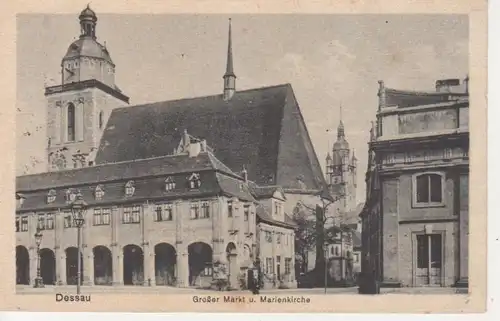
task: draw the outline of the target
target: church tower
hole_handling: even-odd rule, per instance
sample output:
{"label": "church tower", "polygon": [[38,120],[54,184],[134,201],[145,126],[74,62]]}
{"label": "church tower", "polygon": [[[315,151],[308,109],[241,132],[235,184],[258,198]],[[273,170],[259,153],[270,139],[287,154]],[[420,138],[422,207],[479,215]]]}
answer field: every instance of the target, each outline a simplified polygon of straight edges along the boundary
{"label": "church tower", "polygon": [[71,43],[61,62],[61,84],[44,88],[47,101],[47,133],[48,145],[47,149],[48,163],[48,171],[52,171],[92,166],[99,143],[108,118],[113,109],[128,104],[130,99],[115,85],[115,66],[105,45],[98,43],[96,34],[97,17],[94,11],[88,6],[79,14],[80,34],[78,39]]}
{"label": "church tower", "polygon": [[356,175],[357,171],[357,159],[354,152],[350,150],[349,144],[345,136],[345,130],[342,118],[342,110],[341,112],[340,121],[337,130],[337,139],[332,148],[331,154],[328,152],[326,159],[326,178],[330,192],[335,198],[340,197],[340,200],[338,208],[341,213],[345,213],[351,210],[354,210],[356,206],[356,199],[357,179]]}

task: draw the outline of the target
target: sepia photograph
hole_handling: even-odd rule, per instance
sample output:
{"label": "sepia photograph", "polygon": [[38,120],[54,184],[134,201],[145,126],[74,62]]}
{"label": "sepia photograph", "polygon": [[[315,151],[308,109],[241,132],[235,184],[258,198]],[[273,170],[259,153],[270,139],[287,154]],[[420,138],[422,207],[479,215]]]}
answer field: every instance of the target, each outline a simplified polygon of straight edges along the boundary
{"label": "sepia photograph", "polygon": [[100,295],[187,295],[193,303],[276,303],[309,304],[315,296],[332,297],[347,295],[361,298],[396,295],[469,296],[469,209],[470,89],[476,80],[470,72],[470,22],[468,14],[181,14],[111,13],[93,4],[74,5],[70,13],[21,13],[16,16],[15,246],[15,296],[50,296],[52,302],[90,302]]}

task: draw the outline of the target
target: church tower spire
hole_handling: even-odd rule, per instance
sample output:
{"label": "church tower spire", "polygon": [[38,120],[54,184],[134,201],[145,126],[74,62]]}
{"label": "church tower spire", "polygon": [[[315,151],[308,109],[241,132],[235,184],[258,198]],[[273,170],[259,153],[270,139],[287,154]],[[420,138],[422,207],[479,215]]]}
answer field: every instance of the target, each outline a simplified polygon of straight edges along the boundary
{"label": "church tower spire", "polygon": [[224,100],[230,100],[234,94],[235,90],[235,86],[236,76],[234,73],[233,64],[232,45],[231,22],[231,18],[229,18],[228,44],[227,59],[226,71],[223,77],[224,81],[224,87],[223,96]]}
{"label": "church tower spire", "polygon": [[342,119],[342,105],[340,105],[340,120],[339,125],[337,131],[337,137],[338,139],[342,139],[345,138],[345,130],[344,125]]}

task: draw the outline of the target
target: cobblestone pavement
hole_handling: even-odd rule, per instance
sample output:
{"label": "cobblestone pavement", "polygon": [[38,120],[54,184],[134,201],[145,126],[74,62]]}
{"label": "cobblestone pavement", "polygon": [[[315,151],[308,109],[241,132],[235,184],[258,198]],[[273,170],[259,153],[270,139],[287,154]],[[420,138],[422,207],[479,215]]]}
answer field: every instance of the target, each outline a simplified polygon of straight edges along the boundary
{"label": "cobblestone pavement", "polygon": [[[252,293],[249,291],[241,291],[221,292],[210,290],[191,288],[182,288],[159,286],[154,287],[128,286],[111,287],[107,286],[82,286],[81,291],[82,294],[97,294],[101,293],[126,294],[173,294],[206,295],[210,294],[233,295],[245,295]],[[456,293],[467,294],[467,289],[447,288],[381,288],[381,294],[452,294]],[[16,288],[16,294],[51,294],[60,293],[67,294],[76,293],[76,286],[47,286],[43,288],[35,288],[28,286],[18,286]],[[289,295],[324,295],[324,288],[301,288],[299,289],[265,289],[260,291],[260,294]],[[357,286],[348,288],[327,288],[327,294],[358,294]]]}

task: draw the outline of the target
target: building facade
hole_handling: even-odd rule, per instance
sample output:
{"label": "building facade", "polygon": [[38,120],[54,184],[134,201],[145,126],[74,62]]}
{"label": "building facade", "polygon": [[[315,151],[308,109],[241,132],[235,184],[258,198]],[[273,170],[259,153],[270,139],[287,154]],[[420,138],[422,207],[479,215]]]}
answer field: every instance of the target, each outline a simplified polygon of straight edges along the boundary
{"label": "building facade", "polygon": [[319,203],[328,188],[294,93],[290,84],[237,91],[233,62],[230,24],[226,66],[222,93],[204,97],[188,98],[128,107],[129,98],[116,86],[114,76],[115,68],[109,50],[96,40],[97,15],[87,6],[79,16],[81,31],[80,38],[71,44],[61,63],[63,80],[60,85],[45,88],[48,114],[47,125],[47,173],[18,176],[16,189],[17,281],[24,284],[34,282],[37,255],[33,236],[38,226],[44,230],[41,248],[42,276],[46,284],[67,284],[76,282],[76,231],[69,216],[69,206],[78,190],[89,205],[83,230],[83,279],[86,284],[138,284],[192,286],[207,286],[213,278],[214,263],[228,263],[231,287],[244,287],[244,274],[256,260],[267,278],[266,285],[293,287],[295,283],[294,267],[294,224],[289,215],[298,202]]}
{"label": "building facade", "polygon": [[369,162],[366,176],[367,192],[366,204],[361,214],[362,222],[362,271],[373,276],[385,286],[462,286],[468,283],[468,244],[469,132],[469,102],[468,77],[464,80],[452,79],[436,81],[436,92],[424,92],[406,91],[386,88],[383,82],[379,82],[379,106],[376,125],[372,127],[369,148]]}
{"label": "building facade", "polygon": [[[273,277],[290,287],[294,287],[295,277],[289,266],[293,264],[294,250],[293,241],[294,227],[283,211],[283,198],[253,193],[260,188],[233,172],[216,159],[204,141],[196,140],[186,132],[185,144],[173,155],[130,162],[125,162],[19,177],[17,183],[16,251],[17,261],[17,283],[29,284],[36,275],[37,255],[33,235],[38,228],[43,234],[40,255],[41,275],[45,284],[76,284],[77,236],[70,209],[71,203],[79,192],[88,204],[82,234],[83,285],[157,285],[207,287],[212,285],[214,261],[228,266],[228,281],[231,288],[245,287],[247,270],[253,268],[259,252],[267,265],[262,265]],[[263,242],[256,238],[272,230],[271,242]],[[281,211],[277,213],[266,207],[269,202]],[[259,196],[259,202],[253,195]]]}

